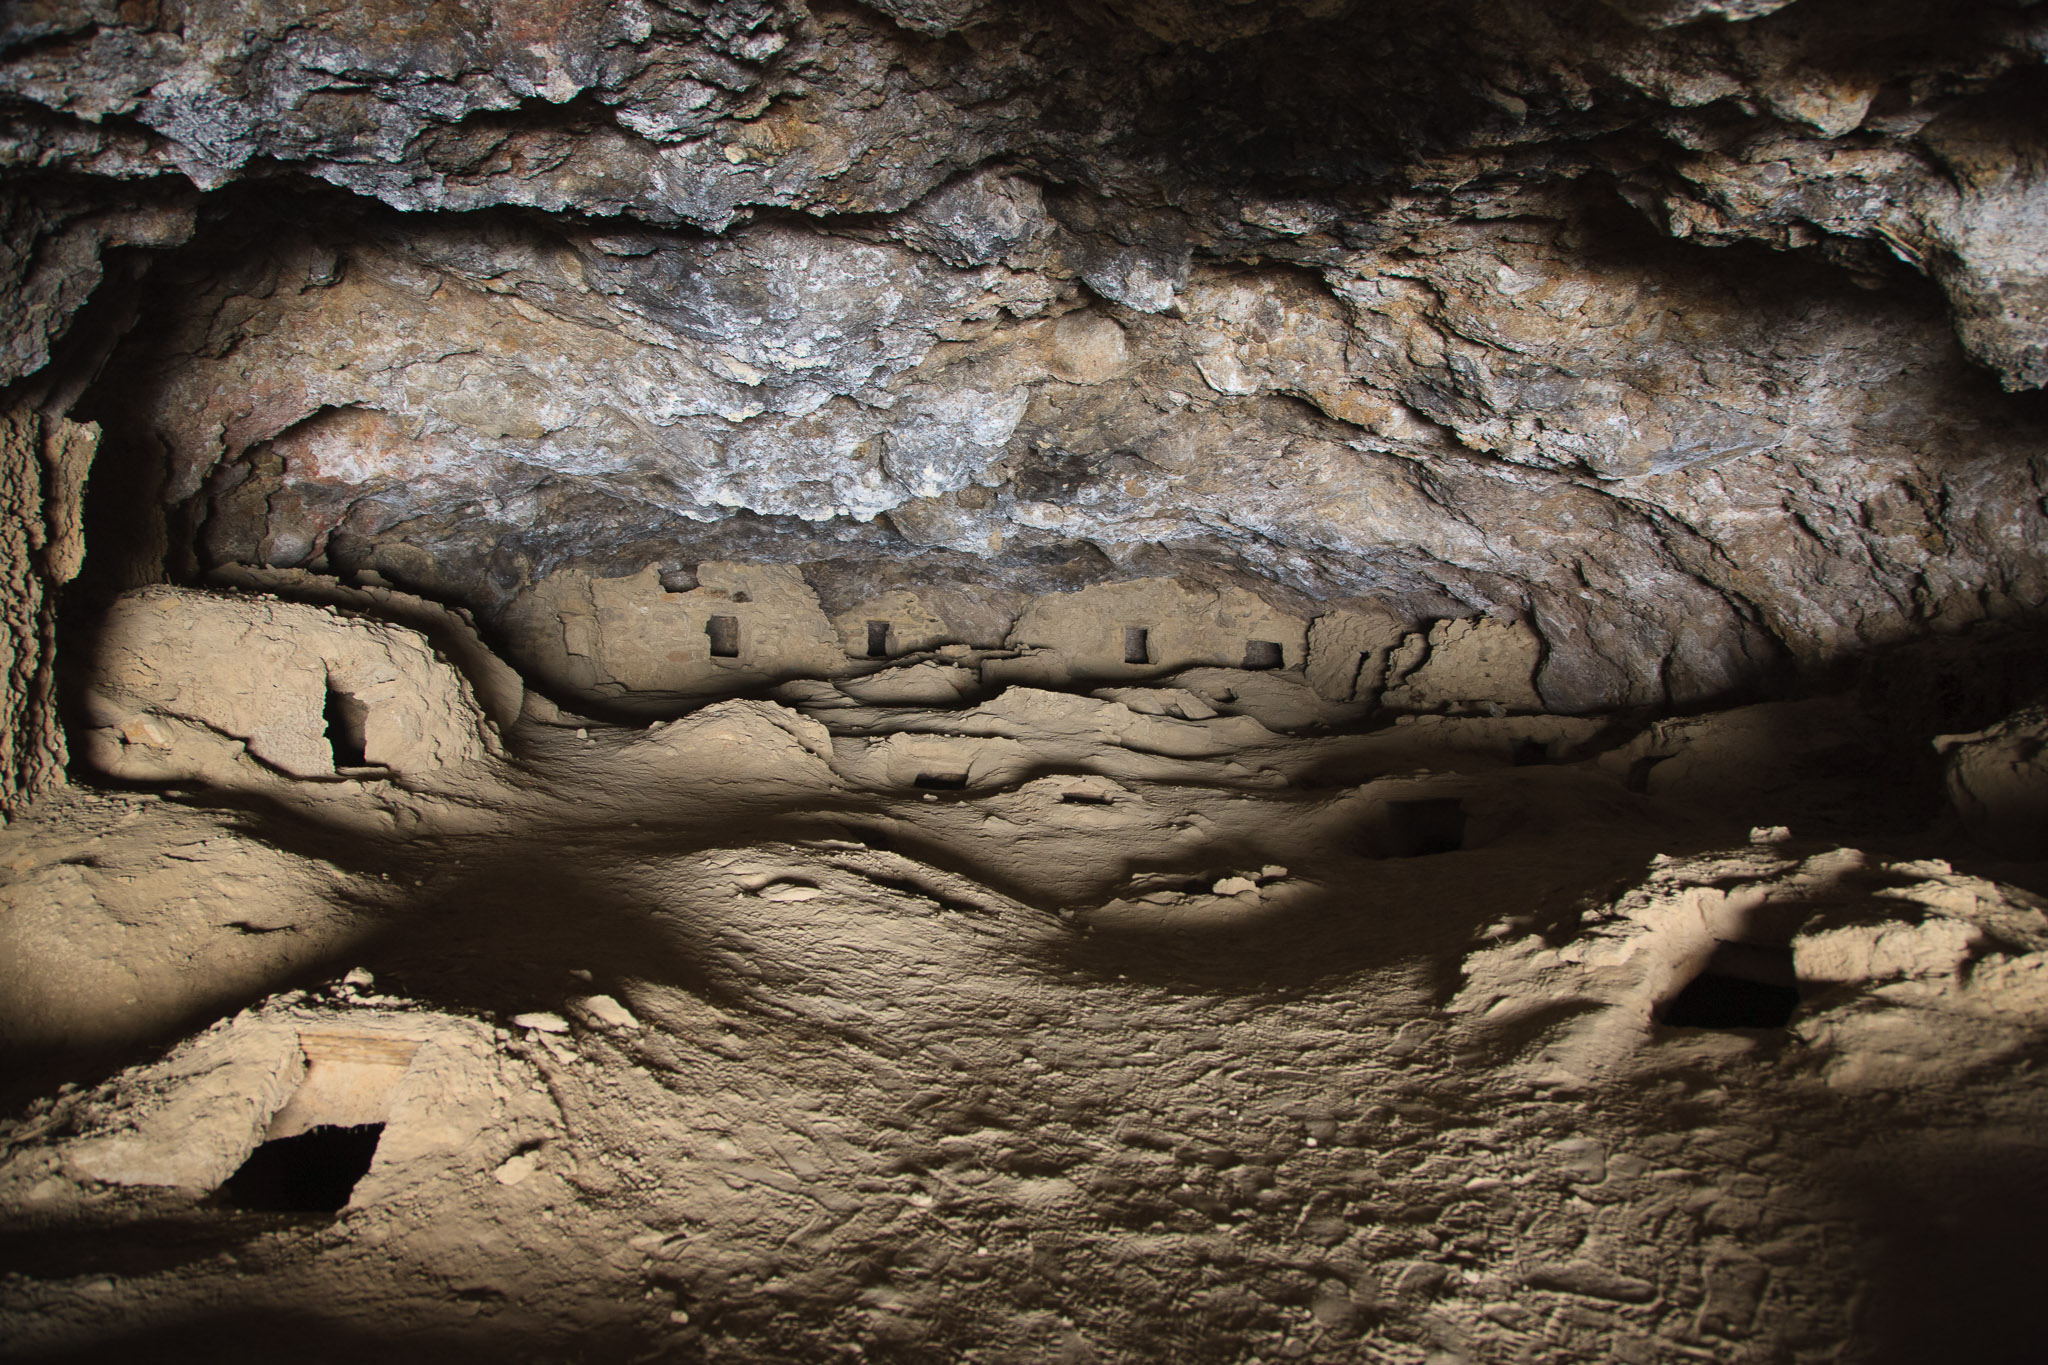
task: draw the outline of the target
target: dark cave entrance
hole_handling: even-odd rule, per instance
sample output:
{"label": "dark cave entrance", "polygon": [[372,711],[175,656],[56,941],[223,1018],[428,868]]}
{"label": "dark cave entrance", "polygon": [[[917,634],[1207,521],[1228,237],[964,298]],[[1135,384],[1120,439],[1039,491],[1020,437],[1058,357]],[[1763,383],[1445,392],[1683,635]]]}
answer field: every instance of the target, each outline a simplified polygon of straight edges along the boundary
{"label": "dark cave entrance", "polygon": [[216,1197],[227,1206],[250,1211],[310,1213],[335,1213],[343,1208],[372,1163],[384,1126],[382,1122],[350,1126],[321,1125],[292,1136],[263,1142],[221,1187]]}
{"label": "dark cave entrance", "polygon": [[353,695],[338,688],[330,681],[327,686],[323,715],[326,737],[332,753],[333,766],[338,771],[370,766],[367,754],[367,733],[368,707]]}
{"label": "dark cave entrance", "polygon": [[737,658],[740,652],[740,628],[738,618],[730,615],[714,615],[709,618],[706,627],[710,653],[713,658]]}
{"label": "dark cave entrance", "polygon": [[1463,801],[1458,798],[1432,798],[1391,802],[1388,809],[1388,834],[1390,846],[1386,856],[1401,857],[1427,856],[1461,850],[1465,846],[1466,814]]}
{"label": "dark cave entrance", "polygon": [[1701,971],[1664,1005],[1659,1018],[1665,1025],[1681,1028],[1775,1030],[1786,1028],[1801,1000],[1790,947],[1722,941]]}

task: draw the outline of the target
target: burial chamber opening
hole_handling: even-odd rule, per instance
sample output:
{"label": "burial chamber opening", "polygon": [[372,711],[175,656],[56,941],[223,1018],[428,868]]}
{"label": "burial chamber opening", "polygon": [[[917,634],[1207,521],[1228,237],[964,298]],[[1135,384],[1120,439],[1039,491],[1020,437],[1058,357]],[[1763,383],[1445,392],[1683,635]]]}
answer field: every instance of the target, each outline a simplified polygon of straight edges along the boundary
{"label": "burial chamber opening", "polygon": [[1464,801],[1456,796],[1396,801],[1389,803],[1383,834],[1383,849],[1374,856],[1404,858],[1431,856],[1461,850],[1465,847],[1467,819]]}
{"label": "burial chamber opening", "polygon": [[293,1135],[263,1141],[217,1192],[216,1200],[223,1205],[247,1211],[297,1213],[335,1213],[346,1206],[357,1185],[369,1171],[385,1126],[382,1122],[351,1125],[322,1124]]}
{"label": "burial chamber opening", "polygon": [[330,680],[327,685],[323,714],[325,733],[336,772],[370,766],[367,750],[368,706],[358,698],[337,686]]}
{"label": "burial chamber opening", "polygon": [[1670,1027],[1726,1030],[1780,1030],[1787,1026],[1802,1000],[1790,946],[1724,941],[1719,943],[1705,965],[1660,1010],[1660,1021]]}
{"label": "burial chamber opening", "polygon": [[301,1082],[267,1125],[263,1140],[212,1196],[217,1205],[251,1211],[293,1213],[335,1213],[347,1205],[373,1164],[398,1090],[420,1045],[408,1037],[317,1028],[300,1033],[299,1044],[308,1065]]}

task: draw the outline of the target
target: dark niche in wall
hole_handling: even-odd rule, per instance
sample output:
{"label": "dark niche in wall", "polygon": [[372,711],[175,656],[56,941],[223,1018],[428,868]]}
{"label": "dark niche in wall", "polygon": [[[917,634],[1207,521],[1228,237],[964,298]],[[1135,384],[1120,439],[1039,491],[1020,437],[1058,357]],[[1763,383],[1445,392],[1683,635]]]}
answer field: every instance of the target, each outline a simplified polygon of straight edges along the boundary
{"label": "dark niche in wall", "polygon": [[219,1202],[238,1209],[270,1212],[333,1213],[343,1208],[372,1163],[384,1127],[382,1123],[348,1126],[321,1125],[291,1136],[262,1142],[216,1194]]}
{"label": "dark niche in wall", "polygon": [[1465,846],[1466,816],[1463,801],[1457,798],[1429,798],[1390,803],[1388,825],[1391,846],[1388,856],[1403,857],[1427,856],[1460,850]]}
{"label": "dark niche in wall", "polygon": [[730,615],[713,615],[707,622],[706,631],[710,644],[710,655],[715,658],[738,658],[740,651],[740,628],[738,618]]}
{"label": "dark niche in wall", "polygon": [[1774,1030],[1786,1027],[1801,1000],[1790,946],[1722,942],[1699,973],[1664,1006],[1659,1016],[1665,1025],[1688,1028]]}
{"label": "dark niche in wall", "polygon": [[1282,668],[1284,663],[1284,654],[1282,646],[1278,642],[1262,640],[1247,640],[1243,666],[1246,670],[1274,670]]}
{"label": "dark niche in wall", "polygon": [[367,705],[351,694],[328,683],[323,714],[326,735],[332,754],[334,768],[339,771],[370,766],[367,754],[367,723],[369,714]]}

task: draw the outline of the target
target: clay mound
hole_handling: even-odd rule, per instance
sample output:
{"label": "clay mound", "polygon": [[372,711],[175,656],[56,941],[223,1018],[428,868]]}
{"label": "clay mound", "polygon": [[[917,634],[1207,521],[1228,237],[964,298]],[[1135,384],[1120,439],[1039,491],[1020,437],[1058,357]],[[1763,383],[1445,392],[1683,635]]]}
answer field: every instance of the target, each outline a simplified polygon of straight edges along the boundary
{"label": "clay mound", "polygon": [[139,781],[203,780],[223,786],[260,785],[275,777],[295,779],[380,775],[427,784],[480,767],[499,747],[468,684],[416,631],[299,603],[156,586],[127,595],[109,608],[96,639],[91,685],[85,697],[87,759],[112,776]]}

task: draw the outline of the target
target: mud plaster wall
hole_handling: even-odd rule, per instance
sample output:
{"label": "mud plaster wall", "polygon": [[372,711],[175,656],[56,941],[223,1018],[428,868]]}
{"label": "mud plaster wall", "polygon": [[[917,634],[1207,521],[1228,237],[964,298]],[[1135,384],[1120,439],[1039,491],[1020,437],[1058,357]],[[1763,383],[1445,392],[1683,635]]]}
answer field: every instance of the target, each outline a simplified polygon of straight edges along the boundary
{"label": "mud plaster wall", "polygon": [[1288,611],[1241,587],[1150,577],[983,604],[981,613],[958,613],[945,596],[900,588],[868,598],[828,620],[818,594],[795,567],[708,562],[695,565],[689,588],[671,588],[655,565],[617,579],[565,568],[522,594],[505,614],[509,656],[554,695],[658,713],[688,702],[800,679],[856,679],[914,654],[971,660],[989,682],[1066,688],[1149,679],[1201,667],[1301,670],[1328,702],[1376,703],[1395,711],[1422,712],[1490,707],[1529,712],[1544,709],[1535,684],[1543,663],[1542,640],[1526,622],[1483,618],[1441,621],[1417,631],[1387,613]]}

